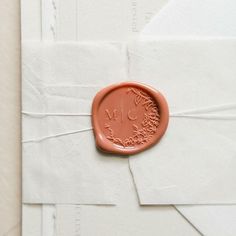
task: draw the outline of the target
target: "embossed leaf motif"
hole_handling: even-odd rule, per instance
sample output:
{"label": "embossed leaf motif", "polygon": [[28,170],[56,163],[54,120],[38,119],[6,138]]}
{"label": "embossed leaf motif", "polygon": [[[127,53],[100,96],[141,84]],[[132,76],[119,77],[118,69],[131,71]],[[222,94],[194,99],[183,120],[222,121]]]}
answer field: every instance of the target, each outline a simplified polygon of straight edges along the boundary
{"label": "embossed leaf motif", "polygon": [[106,123],[104,126],[105,128],[109,128],[110,126],[110,125]]}
{"label": "embossed leaf motif", "polygon": [[137,95],[135,98],[135,104],[138,105],[142,100],[142,96],[141,95]]}
{"label": "embossed leaf motif", "polygon": [[134,124],[133,123],[133,128],[136,132],[138,130],[138,126]]}
{"label": "embossed leaf motif", "polygon": [[123,146],[124,145],[121,139],[119,138],[114,138],[114,142],[117,144],[121,144]]}

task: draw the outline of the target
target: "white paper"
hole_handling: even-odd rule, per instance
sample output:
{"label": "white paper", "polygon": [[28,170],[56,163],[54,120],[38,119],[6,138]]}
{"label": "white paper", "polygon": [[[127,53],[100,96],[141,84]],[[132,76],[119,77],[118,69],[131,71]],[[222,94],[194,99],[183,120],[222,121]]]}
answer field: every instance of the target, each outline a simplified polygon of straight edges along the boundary
{"label": "white paper", "polygon": [[130,73],[131,79],[147,83],[160,90],[166,96],[170,110],[170,121],[168,129],[162,140],[151,149],[130,158],[130,164],[141,204],[203,204],[226,203],[236,203],[236,186],[235,182],[236,154],[235,144],[236,134],[235,106],[236,102],[236,70],[234,65],[236,46],[236,40],[202,40],[198,41],[192,40],[188,41],[184,40],[174,41],[159,40],[155,41],[138,42],[130,46]]}
{"label": "white paper", "polygon": [[[167,235],[181,235],[196,236],[201,235],[188,222],[177,212],[173,206],[152,206],[144,207],[139,205],[137,197],[136,191],[128,165],[128,159],[125,159],[125,164],[120,170],[119,187],[119,192],[116,206],[92,205],[87,205],[59,204],[55,206],[51,205],[31,205],[23,204],[23,235],[27,236],[38,233],[46,236],[51,235],[63,236],[72,235],[91,235],[95,236],[104,235],[117,235],[128,236],[132,234],[137,235],[152,235],[156,234]],[[167,227],[167,222],[172,227]]]}
{"label": "white paper", "polygon": [[144,37],[148,36],[153,37],[183,37],[187,38],[192,37],[236,37],[236,23],[235,19],[236,3],[234,0],[170,0],[162,9],[152,20],[144,29],[141,33],[140,37]]}
{"label": "white paper", "polygon": [[[234,15],[235,1],[198,1],[193,0],[189,1],[181,1],[172,1],[153,19],[144,29],[139,36],[145,38],[150,37],[157,38],[169,36],[190,37],[194,36],[197,37],[207,37],[218,36],[223,37],[228,36],[230,37],[235,35],[235,24]],[[217,205],[179,206],[178,204],[177,208],[179,212],[201,232],[205,235],[235,235],[236,230],[234,224],[236,214],[235,205],[223,205],[215,206]],[[229,110],[221,111],[221,115],[224,112],[229,114]],[[219,14],[223,16],[222,19],[219,18]],[[178,21],[178,24],[170,23]],[[222,24],[218,23],[220,19]],[[231,132],[227,131],[225,132],[229,134]],[[231,31],[228,29],[234,29]],[[234,20],[229,20],[231,18]]]}
{"label": "white paper", "polygon": [[30,203],[107,204],[116,204],[117,184],[120,169],[124,164],[124,159],[119,157],[113,158],[109,155],[102,154],[96,149],[91,126],[90,116],[91,102],[100,86],[114,82],[125,80],[127,75],[126,48],[120,44],[73,44],[29,43],[24,45],[23,58],[23,171],[23,202]]}
{"label": "white paper", "polygon": [[201,231],[203,235],[216,236],[220,236],[225,235],[230,236],[234,236],[236,231],[236,224],[235,226],[236,218],[236,206],[234,205],[216,205],[212,206],[208,205],[204,205],[200,206],[177,206],[177,209],[193,224]]}
{"label": "white paper", "polygon": [[[56,231],[58,235],[62,236],[73,235],[73,231],[80,235],[91,235],[95,236],[104,235],[117,235],[128,236],[133,235],[137,236],[150,235],[187,235],[196,236],[200,234],[175,210],[173,206],[165,206],[159,207],[157,206],[141,207],[138,202],[136,191],[128,165],[128,159],[126,159],[126,165],[124,165],[120,172],[119,197],[116,206],[112,206],[76,205],[57,205],[56,209]],[[166,227],[166,221],[170,226],[172,227]]]}
{"label": "white paper", "polygon": [[46,0],[21,0],[22,10],[22,37],[23,41],[30,40],[73,41],[126,41],[131,38],[136,37],[143,28],[150,20],[169,0],[118,0],[78,0],[54,0],[50,1]]}
{"label": "white paper", "polygon": [[22,235],[25,236],[33,236],[31,235],[37,236],[41,236],[42,234],[42,209],[41,205],[33,204],[35,205],[29,205],[23,204],[22,207]]}
{"label": "white paper", "polygon": [[[121,0],[118,1],[114,0],[81,0],[73,7],[77,9],[77,16],[75,28],[77,32],[77,40],[83,41],[87,40],[91,41],[91,40],[95,41],[102,40],[124,41],[137,35],[154,14],[158,12],[160,9],[168,0],[131,0],[133,1]],[[59,3],[60,12],[68,13],[67,9],[62,8]],[[66,17],[61,17],[59,19],[62,23],[66,21]],[[63,29],[58,31],[64,34]],[[63,27],[63,24],[60,24],[60,27]],[[64,5],[63,1],[59,1]],[[66,27],[68,28],[74,28],[73,27]],[[76,2],[75,0],[72,2]]]}
{"label": "white paper", "polygon": [[[147,22],[166,1],[162,1],[151,0],[126,2],[128,8],[133,2],[134,6],[138,2],[138,11],[132,8],[129,8],[129,12],[130,15],[128,23],[124,21],[125,25],[124,26],[127,31],[122,28],[115,30],[115,31],[120,32],[115,35],[119,38],[114,38],[114,30],[110,30],[103,31],[105,25],[109,24],[110,18],[104,17],[104,22],[98,22],[101,23],[102,34],[93,33],[92,26],[89,32],[86,30],[86,26],[82,26],[86,35],[80,34],[78,38],[77,22],[78,14],[80,6],[76,7],[77,0],[44,1],[43,2],[53,3],[56,7],[55,11],[51,12],[56,19],[54,23],[55,37],[56,40],[79,40],[85,36],[95,41],[103,39],[103,40],[107,40],[111,39],[115,40],[126,39],[139,33],[136,32],[132,33],[132,29],[130,26],[134,25],[130,20],[134,22],[138,19],[139,24],[137,29],[140,30],[143,24]],[[22,8],[22,21],[21,25],[22,29],[22,41],[32,40],[45,40],[42,36],[42,28],[51,30],[48,26],[49,22],[44,21],[45,25],[42,26],[42,15],[45,15],[46,9],[41,8],[41,0],[37,0],[33,1],[29,0],[21,0]],[[150,209],[150,214],[145,214],[146,222],[148,226],[150,215],[154,213],[157,208],[159,217],[154,223],[156,226],[157,232],[162,234],[163,232],[169,235],[176,235],[176,233],[189,235],[196,235],[195,231],[191,229],[192,227],[187,221],[183,220],[181,216],[176,213],[174,207],[155,207],[155,209]],[[33,215],[28,210],[29,214],[23,222],[23,226],[26,224],[29,234],[27,234],[23,231],[22,235],[33,235],[35,231],[31,231],[31,227],[35,222]],[[57,209],[57,223],[60,216],[61,218],[60,224],[63,228],[66,222],[74,223],[74,219],[71,215],[66,215],[64,210],[62,214],[58,214],[58,207]],[[103,222],[101,228],[98,221],[97,227],[94,228],[94,233],[98,235],[104,234],[107,224]],[[92,209],[84,222],[83,227],[87,230],[92,228],[89,220],[90,214],[94,214]],[[72,226],[68,231],[57,231],[66,236],[74,234],[75,230]],[[40,213],[40,217],[36,221],[41,229],[41,219],[42,217]],[[99,14],[99,17],[105,13],[100,11],[98,6],[98,11],[95,15]],[[88,19],[96,29],[98,25],[94,23],[92,19]],[[119,218],[115,218],[113,225],[116,224]],[[101,208],[101,216],[100,220],[102,221],[103,210]],[[49,37],[52,32],[43,35]],[[169,227],[170,218],[172,223],[172,227]],[[118,11],[115,7],[111,12]],[[128,32],[128,35],[124,35],[122,32]],[[112,212],[116,212],[116,208],[113,208]],[[102,4],[100,8],[106,9]],[[143,210],[138,207],[136,208],[143,212]],[[120,23],[120,17],[116,18]],[[85,10],[83,16],[87,15]],[[35,204],[29,206],[34,208]],[[106,215],[110,216],[110,211]],[[69,208],[70,204],[65,206]],[[137,196],[132,192],[133,196]],[[137,200],[133,203],[137,204]],[[92,4],[90,9],[93,9]],[[147,212],[144,208],[144,213]],[[113,27],[110,23],[111,29]],[[116,15],[120,15],[117,12]]]}
{"label": "white paper", "polygon": [[[171,118],[167,133],[161,142],[152,149],[130,158],[130,163],[141,204],[167,204],[234,203],[236,198],[235,173],[235,148],[232,140],[236,139],[235,113],[230,113],[235,107],[235,71],[234,66],[236,42],[232,40],[219,40],[213,41],[204,40],[200,41],[162,41],[133,43],[129,48],[129,56],[130,62],[126,64],[126,53],[125,48],[113,44],[92,46],[88,44],[71,45],[63,44],[42,44],[38,47],[29,46],[24,55],[23,111],[24,115],[23,149],[24,161],[24,201],[28,203],[73,203],[110,204],[115,203],[116,182],[119,171],[118,165],[123,166],[122,158],[109,158],[96,150],[92,133],[89,114],[92,99],[98,89],[104,82],[119,81],[126,78],[126,72],[129,71],[130,78],[152,85],[164,93],[170,106]],[[111,56],[113,59],[109,69],[102,70],[108,63]],[[215,96],[209,96],[213,90]],[[219,186],[225,190],[219,192]],[[181,60],[178,56],[183,51]],[[98,84],[94,81],[103,81]],[[62,58],[67,58],[66,63]]]}
{"label": "white paper", "polygon": [[[62,23],[64,20],[64,27],[62,27],[62,30],[67,31],[60,35],[61,38],[65,38],[74,39],[74,30],[73,24],[70,23],[73,21],[74,23],[74,20],[72,20],[71,22],[66,20],[68,20],[68,17],[73,19],[75,18],[74,15],[69,14],[69,17],[67,13],[68,12],[66,8],[62,8],[62,12],[64,10],[66,17],[62,18]],[[28,27],[28,36],[31,37],[33,36],[32,31],[33,30],[37,29],[34,24],[34,29],[33,27],[30,31]],[[36,15],[32,13],[32,8],[27,8],[30,9],[31,15]],[[190,220],[192,219],[191,215],[187,215],[187,216]],[[216,231],[212,231],[212,235],[216,235]],[[192,30],[193,30],[197,28],[196,26],[191,28],[189,29]],[[167,30],[167,32],[169,28],[165,27],[166,28],[162,29],[163,31]],[[32,19],[27,21],[30,22],[35,23],[35,21],[33,21]],[[71,9],[75,9],[72,3],[71,5]],[[89,225],[90,227],[90,221],[89,223],[88,221],[87,226]],[[197,221],[193,222],[196,223],[198,225],[199,222],[195,222]],[[214,6],[216,1],[214,1],[213,4]],[[182,1],[179,1],[180,5]],[[193,1],[189,1],[191,5],[191,3]],[[67,5],[68,7],[68,3],[63,5]],[[228,23],[233,23],[234,21],[230,22]],[[224,233],[227,234],[225,233],[229,231],[225,231]],[[74,2],[71,0],[70,0],[70,2]],[[224,4],[224,9],[226,8]],[[71,25],[72,27],[67,27]],[[198,207],[202,208],[202,206],[197,207],[200,208]],[[176,24],[173,25],[176,27]],[[73,31],[72,34],[70,31]],[[197,21],[199,22],[199,18]],[[206,235],[206,231],[204,231],[205,233]],[[209,18],[206,19],[209,20]],[[38,27],[39,29],[41,28],[39,27]],[[225,112],[228,113],[228,112],[229,111]],[[210,226],[210,224],[207,225]],[[198,14],[200,15],[199,12]],[[165,223],[164,221],[163,224]],[[26,25],[25,23],[24,25]],[[62,25],[61,23],[60,25]],[[208,231],[207,233],[209,233]],[[189,235],[188,233],[187,235]],[[63,1],[62,2],[63,4]],[[61,6],[61,3],[60,4]],[[70,12],[71,14],[71,11]],[[174,11],[173,12],[174,14]],[[208,18],[208,15],[207,16]],[[69,30],[69,33],[68,31]],[[206,219],[207,221],[207,218]]]}

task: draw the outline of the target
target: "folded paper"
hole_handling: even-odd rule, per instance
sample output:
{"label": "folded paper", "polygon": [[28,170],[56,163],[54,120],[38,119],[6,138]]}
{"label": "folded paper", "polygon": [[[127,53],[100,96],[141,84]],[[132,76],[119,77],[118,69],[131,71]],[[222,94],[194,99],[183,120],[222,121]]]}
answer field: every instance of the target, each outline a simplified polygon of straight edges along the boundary
{"label": "folded paper", "polygon": [[98,90],[106,85],[126,80],[133,80],[146,83],[161,91],[168,100],[170,111],[170,123],[166,135],[157,145],[150,149],[129,159],[129,163],[139,198],[140,204],[171,204],[236,203],[235,169],[236,165],[234,141],[236,137],[235,106],[236,102],[235,80],[236,70],[234,65],[236,45],[236,40],[164,41],[156,41],[134,42],[129,45],[128,52],[125,45],[116,43],[103,43],[99,44],[91,43],[28,43],[24,45],[23,60],[23,180],[24,193],[23,202],[28,203],[109,204],[115,204],[117,195],[121,190],[119,184],[120,169],[127,165],[124,159],[110,155],[104,155],[96,149],[90,120],[92,99]]}
{"label": "folded paper", "polygon": [[235,16],[236,6],[236,2],[232,0],[186,0],[170,0],[152,20],[145,27],[140,36],[145,38],[150,37],[154,38],[157,37],[173,37],[198,38],[209,37],[213,38],[222,37],[236,37],[236,25]]}
{"label": "folded paper", "polygon": [[[133,234],[136,236],[151,235],[161,233],[161,235],[170,235],[174,234],[183,235],[199,236],[198,232],[177,212],[173,206],[158,206],[140,207],[137,198],[136,190],[133,181],[128,164],[128,159],[126,158],[123,166],[120,170],[119,185],[120,193],[115,206],[95,205],[78,205],[70,204],[44,205],[37,208],[35,205],[23,204],[23,231],[25,236],[41,235],[41,232],[47,233],[53,235],[53,233],[57,235],[72,235],[76,234],[85,235],[115,235],[113,234],[128,236]],[[167,228],[165,222],[169,222],[172,226]]]}
{"label": "folded paper", "polygon": [[121,44],[72,44],[28,43],[24,45],[23,56],[23,162],[23,202],[32,203],[65,203],[96,204],[115,204],[118,187],[119,171],[123,164],[123,159],[101,154],[96,149],[91,128],[90,113],[92,99],[98,89],[108,83],[121,81],[127,79],[126,47]]}
{"label": "folded paper", "polygon": [[226,203],[236,203],[235,169],[236,165],[235,157],[236,153],[235,145],[236,135],[236,82],[235,78],[236,70],[234,65],[236,45],[235,40],[202,40],[196,41],[192,40],[162,41],[138,42],[130,46],[130,70],[131,79],[151,84],[159,89],[166,95],[170,110],[170,118],[169,127],[165,136],[156,147],[129,159],[136,186],[141,204],[203,204]]}

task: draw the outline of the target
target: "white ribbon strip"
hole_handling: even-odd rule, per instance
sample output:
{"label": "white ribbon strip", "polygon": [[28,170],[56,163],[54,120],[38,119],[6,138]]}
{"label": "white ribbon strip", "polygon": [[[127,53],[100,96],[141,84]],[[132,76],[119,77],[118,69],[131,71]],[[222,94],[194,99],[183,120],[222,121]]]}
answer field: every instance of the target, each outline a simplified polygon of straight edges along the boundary
{"label": "white ribbon strip", "polygon": [[91,114],[89,113],[44,113],[32,112],[22,111],[22,114],[25,115],[33,117],[37,117],[40,118],[50,116],[91,116]]}
{"label": "white ribbon strip", "polygon": [[[170,117],[175,118],[182,118],[199,119],[220,120],[236,120],[236,115],[232,114],[226,114],[222,115],[216,114],[209,114],[209,113],[219,111],[234,109],[236,108],[236,104],[234,103],[232,104],[227,104],[209,107],[205,108],[195,109],[179,112],[172,113],[171,112]],[[25,115],[33,117],[40,118],[50,116],[91,116],[91,114],[89,113],[41,113],[25,111],[22,111],[22,114]],[[41,142],[51,138],[59,137],[67,135],[76,134],[76,133],[85,132],[93,130],[92,126],[84,129],[53,135],[47,136],[38,139],[24,140],[21,142],[24,143]]]}
{"label": "white ribbon strip", "polygon": [[171,114],[170,117],[175,118],[186,118],[201,119],[218,120],[236,120],[236,115],[231,114],[223,115],[207,114],[201,114],[197,115],[193,114],[194,115],[190,114]]}
{"label": "white ribbon strip", "polygon": [[[217,115],[215,114],[209,114],[207,113],[218,112],[226,110],[236,109],[236,103],[234,103],[230,104],[218,105],[205,108],[194,109],[178,112],[171,113],[170,116],[171,117],[195,118],[204,119],[223,119],[221,120],[228,119],[236,119],[236,115],[232,114]],[[27,111],[22,111],[22,114],[25,115],[35,117],[40,117],[38,118],[49,116],[91,116],[91,113],[43,113]]]}
{"label": "white ribbon strip", "polygon": [[216,105],[214,106],[208,107],[196,109],[194,109],[178,112],[173,113],[172,115],[180,115],[195,114],[206,113],[218,111],[222,111],[227,110],[236,109],[236,103],[231,103],[229,104]]}
{"label": "white ribbon strip", "polygon": [[54,138],[63,136],[68,135],[75,134],[83,132],[91,131],[94,128],[90,127],[92,128],[87,128],[79,130],[72,131],[58,134],[54,135],[46,136],[38,139],[24,140],[23,139],[22,143],[26,143],[41,142],[51,138]]}

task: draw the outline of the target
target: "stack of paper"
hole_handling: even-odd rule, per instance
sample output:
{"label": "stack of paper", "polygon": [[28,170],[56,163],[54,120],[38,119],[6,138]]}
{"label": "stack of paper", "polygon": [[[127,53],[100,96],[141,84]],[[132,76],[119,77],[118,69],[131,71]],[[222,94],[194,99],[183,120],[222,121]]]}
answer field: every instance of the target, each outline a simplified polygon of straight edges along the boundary
{"label": "stack of paper", "polygon": [[[68,18],[61,13],[77,5],[77,10],[72,12],[82,11],[84,22],[97,21],[91,15],[98,15],[96,9],[106,13],[105,19],[98,17],[97,25],[111,28],[106,20],[111,18],[115,23],[117,13],[112,17],[109,12],[114,7],[126,8],[124,3],[107,4],[105,0],[95,4],[93,8],[84,2],[70,1],[58,5],[42,0],[43,13],[41,23],[38,18],[31,22],[34,31],[30,33],[26,19],[37,16],[39,6],[35,5],[29,13],[26,0],[22,2],[23,34],[22,75],[23,160],[23,235],[158,235],[234,235],[236,231],[233,223],[236,215],[235,205],[221,206],[213,206],[212,204],[236,204],[235,162],[236,152],[235,144],[236,136],[236,71],[234,63],[236,59],[236,39],[227,36],[234,36],[234,21],[224,33],[223,27],[215,27],[223,2],[218,0],[212,14],[209,34],[205,34],[207,26],[200,35],[203,24],[198,24],[196,35],[190,30],[192,22],[187,20],[192,9],[192,20],[196,25],[196,18],[205,15],[205,9],[211,9],[212,1],[172,1],[166,5],[142,33],[140,38],[126,43],[131,34],[124,34],[114,42],[112,30],[101,36],[102,31],[97,27],[90,28],[90,24],[78,27],[78,16]],[[97,91],[109,84],[128,80],[132,80],[146,83],[161,91],[167,99],[170,110],[170,122],[167,132],[159,144],[144,152],[127,158],[100,153],[95,147],[91,124],[91,102]],[[134,18],[141,19],[149,14],[137,14],[145,2],[133,1],[131,7],[133,20],[131,29],[134,29]],[[234,4],[229,0],[223,12],[227,14],[226,23],[231,21]],[[169,25],[184,22],[184,31],[174,31]],[[182,32],[191,36],[202,35],[201,39],[181,39]],[[67,39],[90,42],[59,42]],[[155,3],[151,1],[144,6],[150,6]],[[209,38],[209,36],[220,36],[221,38]],[[43,30],[37,30],[40,24]],[[83,26],[89,29],[83,32]],[[100,40],[91,40],[96,36]],[[189,204],[196,206],[182,206]],[[197,204],[211,204],[202,206]]]}

